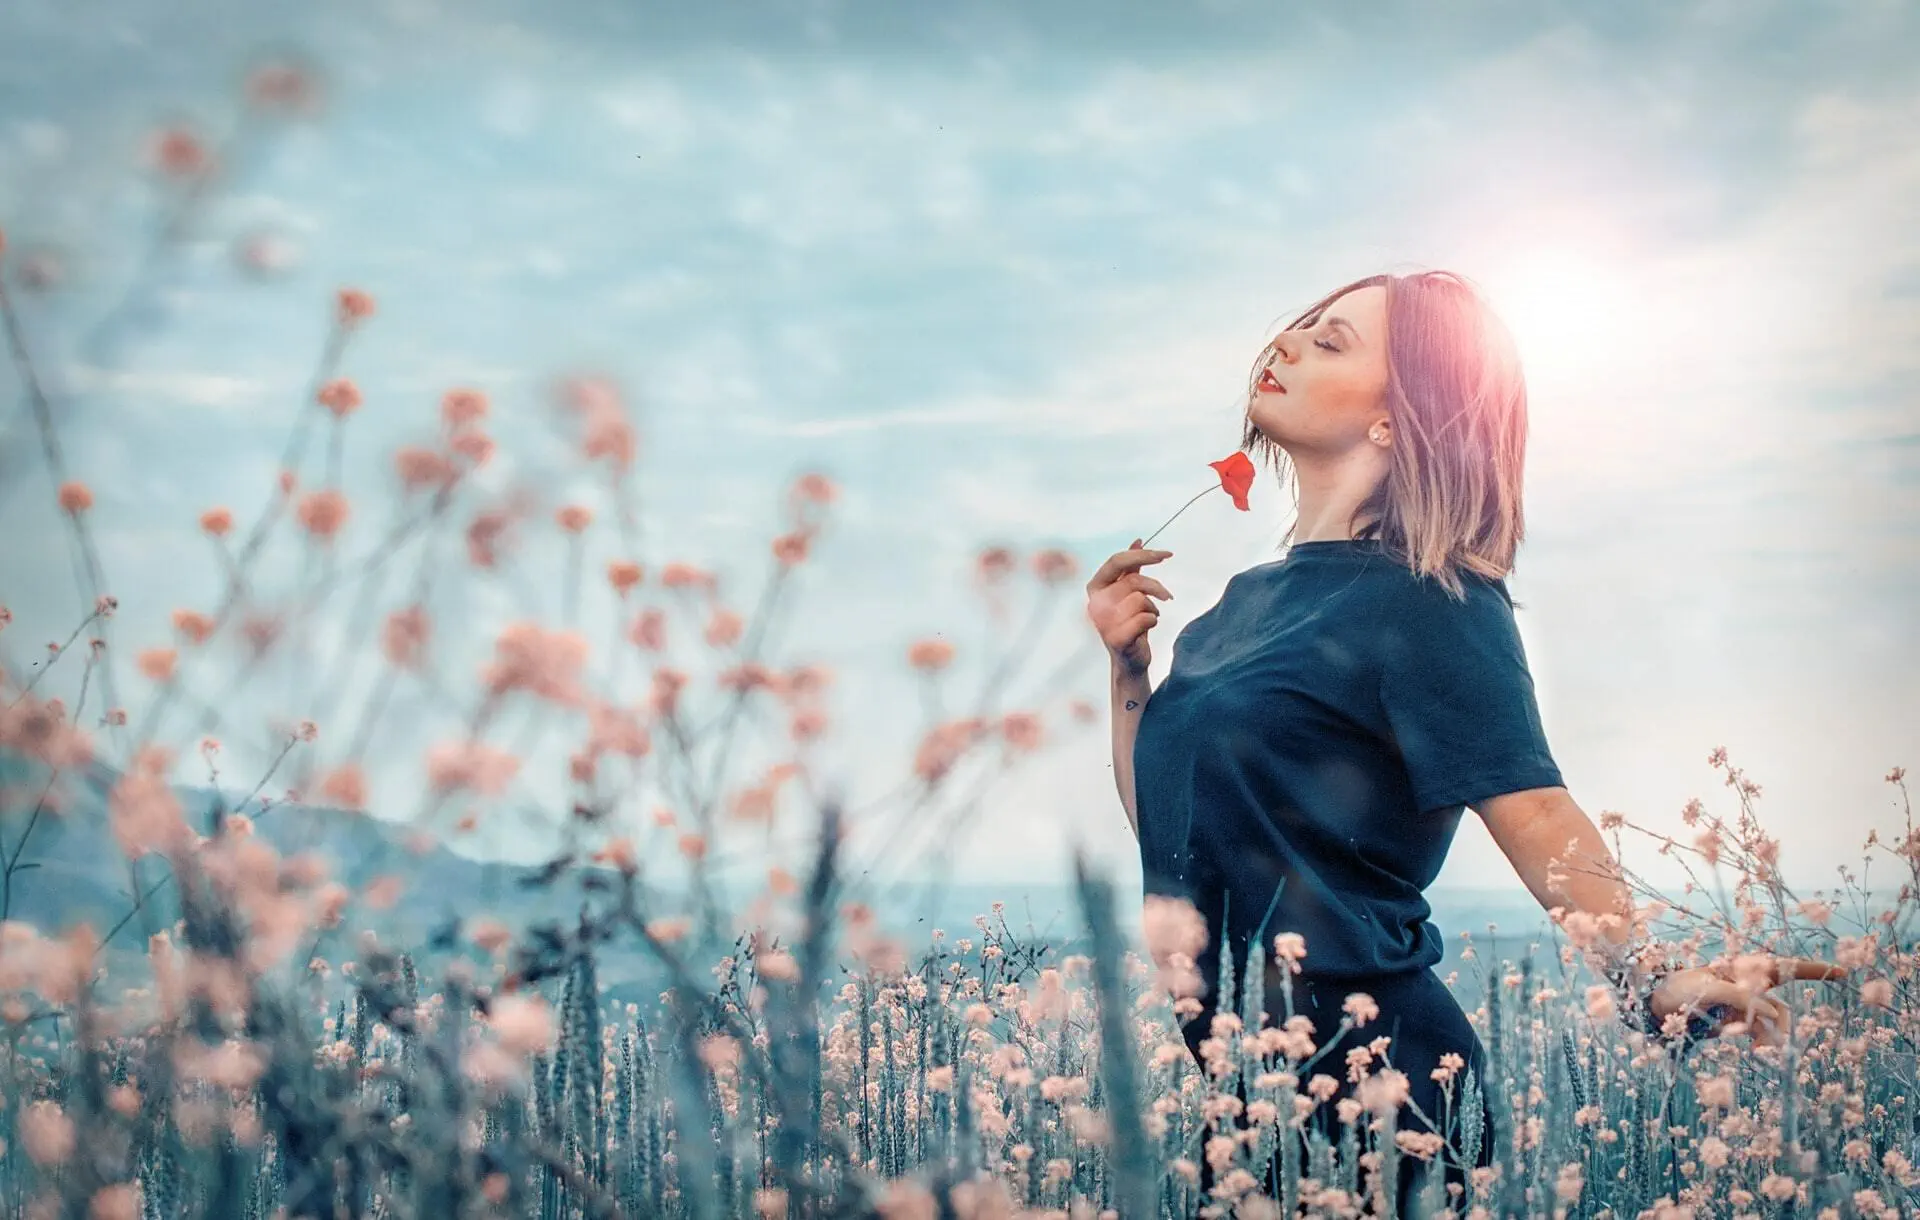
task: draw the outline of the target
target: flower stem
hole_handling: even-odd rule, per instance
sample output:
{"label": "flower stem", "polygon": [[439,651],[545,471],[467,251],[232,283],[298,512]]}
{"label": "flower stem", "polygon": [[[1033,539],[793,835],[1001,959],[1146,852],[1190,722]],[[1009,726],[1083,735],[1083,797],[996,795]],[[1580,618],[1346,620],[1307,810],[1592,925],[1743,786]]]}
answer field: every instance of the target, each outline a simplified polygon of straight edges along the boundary
{"label": "flower stem", "polygon": [[1208,492],[1219,489],[1219,484],[1207,488],[1191,499],[1179,510],[1141,544],[1143,548],[1151,543],[1152,539],[1169,525],[1195,501]]}

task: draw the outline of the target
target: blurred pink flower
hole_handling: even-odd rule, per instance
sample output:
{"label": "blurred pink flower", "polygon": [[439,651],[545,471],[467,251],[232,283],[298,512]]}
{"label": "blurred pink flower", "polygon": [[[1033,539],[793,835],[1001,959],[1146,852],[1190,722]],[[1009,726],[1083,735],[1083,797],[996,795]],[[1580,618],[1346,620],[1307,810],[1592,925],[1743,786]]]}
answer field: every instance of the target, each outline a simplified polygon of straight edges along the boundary
{"label": "blurred pink flower", "polygon": [[198,520],[202,530],[212,537],[224,537],[230,530],[232,523],[232,512],[224,507],[214,507],[203,512]]}
{"label": "blurred pink flower", "polygon": [[935,671],[945,668],[953,659],[956,650],[951,643],[942,639],[935,638],[917,641],[908,648],[908,663],[916,669]]}
{"label": "blurred pink flower", "polygon": [[73,1122],[55,1101],[42,1100],[27,1104],[18,1116],[20,1141],[29,1158],[42,1168],[63,1165],[72,1155],[76,1146],[76,1132]]}
{"label": "blurred pink flower", "polygon": [[383,630],[383,649],[389,661],[397,667],[408,669],[417,668],[422,664],[430,636],[431,624],[423,607],[414,605],[389,614]]}
{"label": "blurred pink flower", "polygon": [[569,533],[578,534],[582,532],[590,525],[593,515],[590,509],[581,505],[573,504],[564,506],[556,512],[556,521],[561,529]]}
{"label": "blurred pink flower", "polygon": [[1038,749],[1044,740],[1041,719],[1036,713],[1015,711],[1004,714],[1001,721],[1001,732],[1004,739],[1012,749],[1031,752]]}
{"label": "blurred pink flower", "polygon": [[341,808],[354,811],[365,810],[367,801],[367,784],[362,770],[357,764],[346,763],[328,773],[319,785],[318,792],[321,797],[334,803]]}
{"label": "blurred pink flower", "polygon": [[368,294],[358,289],[342,288],[336,293],[336,318],[341,327],[352,327],[375,313],[375,300]]}
{"label": "blurred pink flower", "polygon": [[665,943],[673,943],[683,938],[691,928],[691,918],[686,916],[659,917],[645,924],[646,932],[655,939]]}
{"label": "blurred pink flower", "polygon": [[730,646],[738,641],[742,634],[743,622],[737,613],[723,607],[714,607],[705,628],[704,637],[709,645],[717,648]]}
{"label": "blurred pink flower", "polygon": [[716,583],[712,575],[690,564],[676,562],[664,565],[660,577],[662,586],[668,588],[700,587],[712,590]]}
{"label": "blurred pink flower", "polygon": [[149,851],[167,852],[183,841],[188,833],[178,800],[166,778],[172,761],[165,750],[155,745],[140,748],[129,768],[122,773],[109,795],[109,813],[115,835],[125,853],[135,858]]}
{"label": "blurred pink flower", "polygon": [[553,1048],[558,1032],[554,1018],[545,1000],[537,995],[514,994],[497,997],[489,1005],[488,1024],[504,1048],[517,1055],[543,1053]]}
{"label": "blurred pink flower", "polygon": [[803,562],[807,558],[809,547],[809,535],[803,531],[795,531],[777,537],[772,544],[772,552],[777,562],[784,566],[791,567]]}
{"label": "blurred pink flower", "polygon": [[653,651],[661,651],[665,646],[665,630],[666,622],[664,612],[656,608],[649,608],[642,611],[634,620],[627,630],[627,638],[638,646]]}
{"label": "blurred pink flower", "polygon": [[1185,898],[1149,893],[1144,899],[1142,909],[1142,923],[1145,943],[1153,960],[1164,969],[1173,953],[1180,953],[1196,960],[1208,943],[1209,935],[1205,919],[1193,904]]}
{"label": "blurred pink flower", "polygon": [[349,516],[350,509],[346,496],[332,488],[309,493],[303,497],[298,508],[298,519],[312,536],[323,541],[329,541],[334,538]]}
{"label": "blurred pink flower", "polygon": [[489,402],[487,395],[480,390],[468,388],[454,388],[445,392],[441,401],[441,416],[444,425],[451,430],[461,429],[484,418],[488,412]]}
{"label": "blurred pink flower", "polygon": [[180,609],[173,612],[172,619],[175,629],[184,637],[194,644],[204,643],[213,633],[216,625],[214,619],[208,615],[194,610]]}
{"label": "blurred pink flower", "polygon": [[149,146],[150,162],[168,176],[183,177],[195,176],[208,168],[212,158],[198,137],[185,129],[176,127],[162,130],[153,137]]}
{"label": "blurred pink flower", "polygon": [[356,384],[349,378],[335,378],[323,384],[317,393],[316,400],[337,418],[344,418],[362,405],[363,398]]}
{"label": "blurred pink flower", "polygon": [[95,500],[87,485],[78,481],[67,481],[58,488],[57,498],[59,506],[64,512],[76,516],[90,508]]}
{"label": "blurred pink flower", "polygon": [[245,85],[245,94],[249,103],[257,108],[299,114],[312,114],[318,110],[320,95],[319,85],[313,73],[303,66],[289,62],[279,61],[261,65],[249,73]]}
{"label": "blurred pink flower", "polygon": [[461,742],[436,745],[428,750],[426,764],[430,785],[439,793],[467,790],[490,796],[503,792],[519,770],[520,762],[513,755],[478,742]]}
{"label": "blurred pink flower", "polygon": [[397,450],[394,456],[395,468],[404,490],[408,492],[439,489],[451,485],[457,477],[457,472],[452,462],[441,452],[422,446],[406,446]]}
{"label": "blurred pink flower", "polygon": [[169,648],[152,648],[141,651],[136,660],[142,674],[155,682],[164,682],[171,678],[174,672],[177,656],[176,650]]}
{"label": "blurred pink flower", "polygon": [[1076,575],[1077,563],[1070,553],[1057,549],[1045,549],[1032,556],[1031,562],[1034,573],[1045,584],[1053,585],[1063,583]]}
{"label": "blurred pink flower", "polygon": [[588,642],[577,633],[564,630],[548,630],[531,621],[509,624],[496,640],[494,661],[483,669],[483,682],[496,697],[517,689],[568,707],[577,704],[582,697],[581,678],[588,654]]}
{"label": "blurred pink flower", "polygon": [[610,586],[623,598],[629,594],[631,590],[641,582],[644,570],[639,563],[629,560],[616,560],[608,562],[607,573]]}

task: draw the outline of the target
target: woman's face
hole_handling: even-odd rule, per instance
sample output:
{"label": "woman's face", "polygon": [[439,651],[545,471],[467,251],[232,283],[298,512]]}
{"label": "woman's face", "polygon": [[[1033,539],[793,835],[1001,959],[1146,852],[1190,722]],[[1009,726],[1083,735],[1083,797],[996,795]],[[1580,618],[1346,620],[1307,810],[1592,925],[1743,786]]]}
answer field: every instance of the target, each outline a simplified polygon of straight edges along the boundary
{"label": "woman's face", "polygon": [[1249,418],[1262,434],[1294,456],[1306,453],[1335,456],[1369,444],[1368,431],[1375,428],[1392,439],[1384,405],[1387,382],[1386,287],[1375,283],[1349,292],[1334,300],[1309,327],[1281,332],[1270,344],[1249,410]]}

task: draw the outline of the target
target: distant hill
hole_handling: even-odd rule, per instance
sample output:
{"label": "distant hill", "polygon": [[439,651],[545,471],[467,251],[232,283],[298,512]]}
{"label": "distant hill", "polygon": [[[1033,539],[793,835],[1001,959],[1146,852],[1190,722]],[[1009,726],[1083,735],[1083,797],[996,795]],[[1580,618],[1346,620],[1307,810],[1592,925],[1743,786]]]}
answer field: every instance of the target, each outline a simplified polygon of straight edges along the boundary
{"label": "distant hill", "polygon": [[[588,896],[580,881],[600,870],[576,864],[548,885],[533,885],[538,866],[473,859],[439,845],[417,856],[403,845],[403,827],[366,814],[313,805],[275,805],[263,813],[254,801],[254,832],[284,854],[311,850],[327,860],[333,876],[357,890],[378,875],[396,873],[408,882],[392,911],[349,911],[354,927],[376,926],[387,942],[421,952],[434,929],[485,914],[518,929],[540,921],[573,921]],[[129,865],[109,829],[106,796],[119,776],[111,768],[95,763],[64,810],[40,817],[14,880],[9,917],[53,931],[85,921],[104,934],[130,910]],[[1004,921],[1017,940],[1042,942],[1055,954],[1084,951],[1085,926],[1072,886],[1063,882],[947,880],[934,895],[924,879],[880,896],[874,913],[881,930],[902,938],[911,954],[925,950],[935,927],[945,930],[949,945],[962,937],[981,940],[973,918],[990,915],[993,902],[1004,902]],[[1471,933],[1481,965],[1522,957],[1534,941],[1536,969],[1557,973],[1549,918],[1530,894],[1516,885],[1502,888],[1435,887],[1426,894],[1448,949],[1438,970],[1478,979],[1474,964],[1459,962],[1462,932]],[[0,846],[10,853],[18,843],[29,811],[18,803],[39,789],[25,782],[45,773],[17,756],[0,756]],[[638,950],[608,954],[600,973],[616,996],[646,993],[664,986],[655,964]],[[203,788],[180,788],[187,815],[204,831],[213,811],[238,799]],[[1123,935],[1143,953],[1131,882],[1123,877],[1115,908]],[[723,904],[737,913],[761,879],[737,876],[718,881]],[[137,919],[118,935],[111,958],[131,962],[144,950],[145,934]],[[154,927],[169,926],[179,913],[169,884],[150,901]],[[685,910],[684,895],[664,894],[656,881],[647,887],[663,914]],[[150,858],[139,867],[143,888],[165,876],[165,864]],[[346,950],[338,944],[322,945],[322,956],[340,957]],[[810,862],[796,859],[786,866],[802,878]],[[668,871],[677,875],[685,868],[676,858]]]}

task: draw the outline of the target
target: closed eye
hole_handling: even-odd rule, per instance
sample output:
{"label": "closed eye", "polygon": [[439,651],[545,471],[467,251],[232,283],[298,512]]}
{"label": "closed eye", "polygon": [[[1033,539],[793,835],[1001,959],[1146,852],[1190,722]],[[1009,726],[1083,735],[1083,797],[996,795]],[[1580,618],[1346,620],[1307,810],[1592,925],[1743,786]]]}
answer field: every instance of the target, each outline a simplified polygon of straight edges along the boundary
{"label": "closed eye", "polygon": [[1325,340],[1316,340],[1316,345],[1326,350],[1337,353],[1340,349]]}

